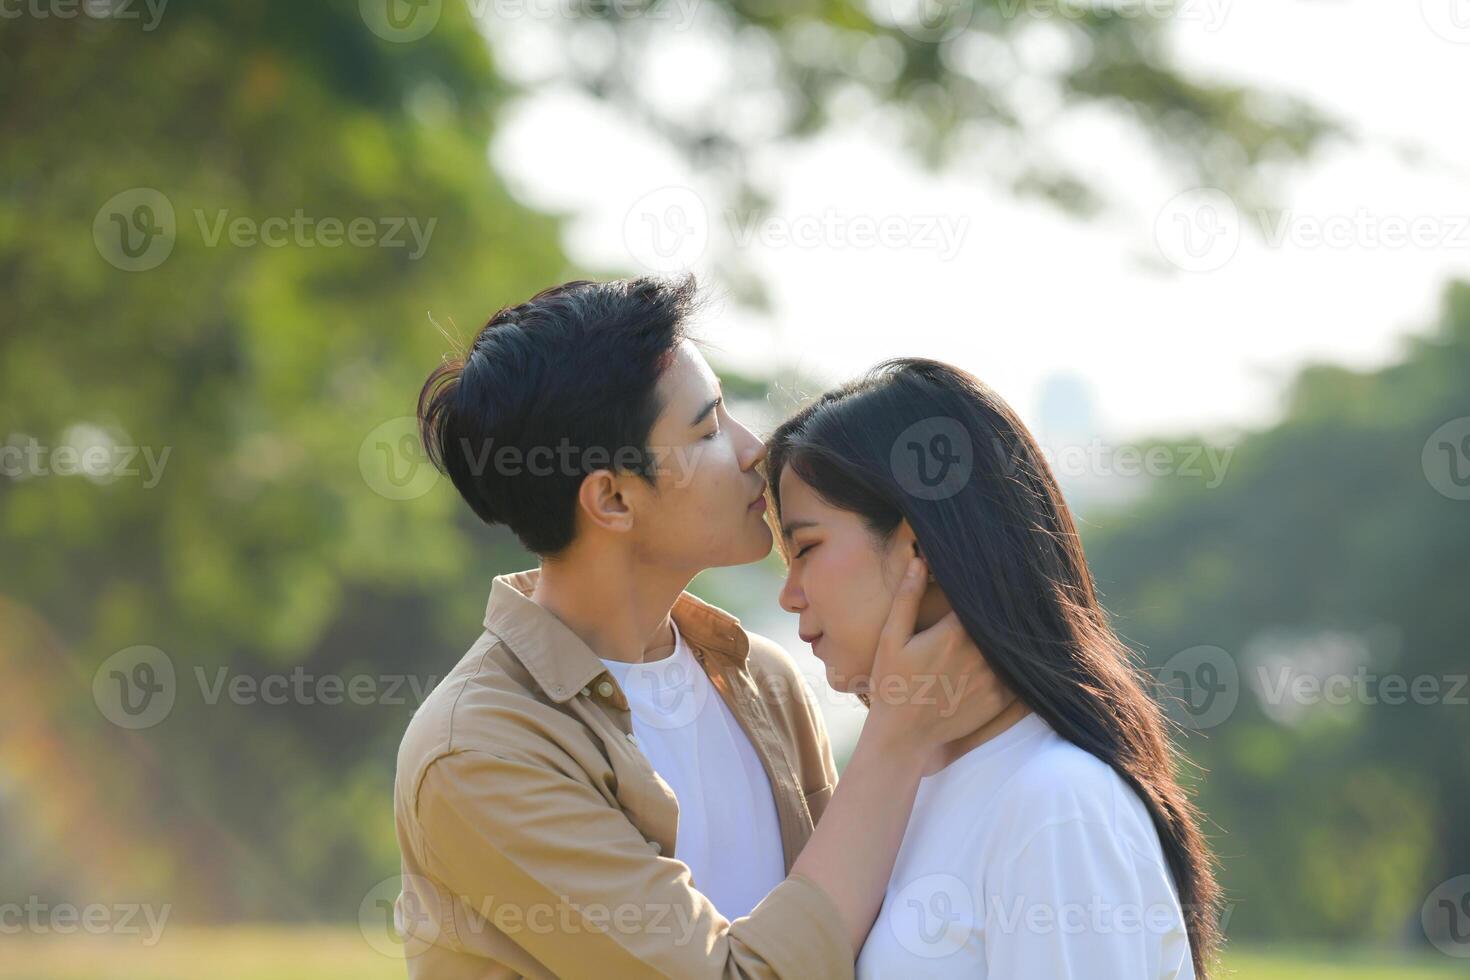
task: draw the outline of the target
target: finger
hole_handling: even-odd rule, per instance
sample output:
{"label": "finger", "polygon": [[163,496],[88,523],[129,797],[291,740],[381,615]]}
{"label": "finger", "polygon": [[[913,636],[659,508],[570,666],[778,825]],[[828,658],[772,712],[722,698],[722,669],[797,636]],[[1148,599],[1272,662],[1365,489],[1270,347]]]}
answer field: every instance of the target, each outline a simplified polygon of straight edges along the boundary
{"label": "finger", "polygon": [[880,635],[880,648],[901,649],[913,635],[924,584],[924,564],[920,558],[912,558],[893,599],[886,621]]}

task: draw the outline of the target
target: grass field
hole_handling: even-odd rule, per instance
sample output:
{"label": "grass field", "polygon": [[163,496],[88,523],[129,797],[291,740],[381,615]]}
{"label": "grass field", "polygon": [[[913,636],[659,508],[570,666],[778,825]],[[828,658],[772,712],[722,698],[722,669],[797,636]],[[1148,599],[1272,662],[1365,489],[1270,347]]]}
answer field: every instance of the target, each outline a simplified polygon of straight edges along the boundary
{"label": "grass field", "polygon": [[[0,937],[0,980],[302,980],[405,980],[404,964],[374,949],[353,928],[264,928],[170,929],[163,941],[148,949],[135,940],[95,937]],[[1315,949],[1280,949],[1242,946],[1231,950],[1222,975],[1247,980],[1437,980],[1470,976],[1470,963],[1431,953],[1418,955]]]}

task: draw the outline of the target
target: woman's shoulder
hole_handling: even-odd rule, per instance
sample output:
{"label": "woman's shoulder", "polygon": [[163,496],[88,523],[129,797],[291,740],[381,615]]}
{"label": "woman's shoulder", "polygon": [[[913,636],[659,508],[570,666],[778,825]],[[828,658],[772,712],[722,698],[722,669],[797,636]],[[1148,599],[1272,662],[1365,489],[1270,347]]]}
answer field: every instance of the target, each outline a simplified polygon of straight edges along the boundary
{"label": "woman's shoulder", "polygon": [[1011,831],[1018,838],[1029,837],[1042,827],[1070,825],[1073,834],[1105,833],[1130,838],[1141,832],[1149,822],[1145,806],[1129,784],[1109,764],[1048,728],[1024,763],[1012,774],[1002,791]]}
{"label": "woman's shoulder", "polygon": [[1039,717],[1032,716],[1042,730],[1027,757],[1007,782],[1006,791],[1030,802],[1090,796],[1110,791],[1118,777],[1107,763],[1063,737]]}

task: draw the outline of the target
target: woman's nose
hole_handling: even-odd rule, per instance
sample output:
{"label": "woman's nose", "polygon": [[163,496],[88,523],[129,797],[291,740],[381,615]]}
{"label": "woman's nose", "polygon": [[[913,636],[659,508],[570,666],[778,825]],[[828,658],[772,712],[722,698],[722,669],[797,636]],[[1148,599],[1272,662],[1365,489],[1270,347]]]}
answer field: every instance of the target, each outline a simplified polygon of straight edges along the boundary
{"label": "woman's nose", "polygon": [[797,613],[803,610],[806,606],[804,595],[798,583],[794,574],[788,574],[779,596],[780,605],[786,612]]}

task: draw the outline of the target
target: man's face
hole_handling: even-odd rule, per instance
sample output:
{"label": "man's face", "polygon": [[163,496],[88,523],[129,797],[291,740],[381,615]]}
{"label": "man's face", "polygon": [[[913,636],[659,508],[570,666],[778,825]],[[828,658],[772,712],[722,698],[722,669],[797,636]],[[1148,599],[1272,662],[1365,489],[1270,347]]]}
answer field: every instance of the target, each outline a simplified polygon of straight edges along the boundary
{"label": "man's face", "polygon": [[742,564],[759,560],[769,552],[774,541],[765,517],[764,479],[756,467],[765,455],[763,443],[730,415],[723,403],[719,380],[694,345],[686,340],[676,349],[672,362],[656,386],[664,408],[648,437],[658,470],[655,488],[634,476],[623,481],[623,489],[635,513],[633,542],[642,563],[696,572],[705,568]]}

